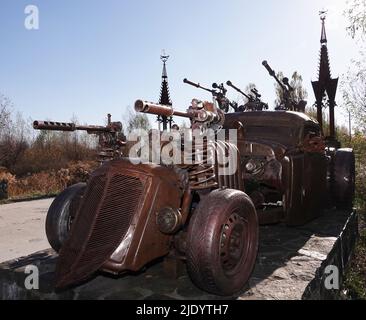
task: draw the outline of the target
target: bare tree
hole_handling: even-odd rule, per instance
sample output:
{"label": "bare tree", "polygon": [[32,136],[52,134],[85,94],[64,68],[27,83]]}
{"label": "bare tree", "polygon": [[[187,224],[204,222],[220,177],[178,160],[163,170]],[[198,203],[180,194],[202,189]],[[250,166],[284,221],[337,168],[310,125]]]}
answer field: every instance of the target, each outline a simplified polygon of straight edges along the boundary
{"label": "bare tree", "polygon": [[9,99],[0,93],[0,138],[3,131],[7,125],[10,121],[12,104],[10,100],[11,99]]}
{"label": "bare tree", "polygon": [[359,36],[363,39],[366,34],[366,0],[352,0],[348,2],[348,7],[343,14],[348,18],[349,24],[347,28],[352,38],[357,38],[355,37]]}
{"label": "bare tree", "polygon": [[138,114],[134,112],[130,111],[129,114],[127,129],[128,133],[132,132],[133,130],[138,129],[148,130],[152,127],[151,126],[149,119],[146,114]]}
{"label": "bare tree", "polygon": [[[245,93],[249,96],[253,95],[252,91],[253,89],[257,89],[256,84],[252,83],[249,83],[245,88],[244,93]],[[244,101],[244,104],[248,102],[248,99],[245,97],[243,97]]]}
{"label": "bare tree", "polygon": [[360,45],[360,51],[361,57],[352,61],[347,73],[342,76],[341,87],[345,109],[352,114],[355,123],[364,131],[366,130],[366,52],[363,39],[364,41],[366,34],[366,0],[352,0],[348,2],[348,6],[344,13],[348,19],[349,24],[347,28],[352,38],[362,40],[357,43]]}
{"label": "bare tree", "polygon": [[27,132],[28,128],[27,124],[20,113],[17,113],[14,120],[9,117],[3,127],[2,133],[0,141],[0,162],[2,166],[4,166],[10,170],[13,170],[20,160],[29,146],[28,143],[28,136]]}
{"label": "bare tree", "polygon": [[366,63],[365,59],[358,62],[354,61],[348,72],[343,77],[341,83],[342,93],[345,107],[347,111],[351,113],[354,120],[357,125],[364,131],[366,130]]}

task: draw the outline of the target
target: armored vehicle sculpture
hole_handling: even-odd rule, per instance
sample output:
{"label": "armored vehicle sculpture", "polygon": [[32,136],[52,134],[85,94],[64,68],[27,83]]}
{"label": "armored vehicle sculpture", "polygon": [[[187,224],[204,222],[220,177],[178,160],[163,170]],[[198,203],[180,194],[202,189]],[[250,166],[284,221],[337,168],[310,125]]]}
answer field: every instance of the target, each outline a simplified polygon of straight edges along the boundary
{"label": "armored vehicle sculpture", "polygon": [[[258,222],[255,207],[245,191],[239,163],[235,163],[236,170],[227,175],[219,175],[219,163],[210,161],[214,157],[223,157],[228,151],[239,161],[238,148],[229,142],[221,141],[215,142],[212,154],[209,149],[213,146],[210,141],[192,139],[193,147],[186,150],[185,156],[193,160],[189,165],[185,161],[180,165],[165,165],[150,163],[135,164],[128,158],[118,158],[106,162],[92,174],[87,184],[83,189],[77,185],[68,188],[56,198],[49,211],[47,219],[54,226],[47,229],[49,239],[58,239],[50,242],[59,255],[56,272],[56,286],[62,288],[84,280],[100,269],[116,275],[129,271],[139,271],[147,264],[158,258],[169,256],[184,260],[193,282],[202,289],[220,295],[230,295],[239,292],[247,281],[251,273],[256,259],[258,242]],[[204,134],[206,130],[211,129],[217,132],[225,122],[225,113],[213,103],[194,100],[186,112],[175,111],[171,106],[158,105],[137,100],[134,107],[138,111],[163,116],[182,116],[190,119],[192,128]],[[241,123],[234,123],[239,131],[243,130]]]}
{"label": "armored vehicle sculpture", "polygon": [[[189,139],[180,139],[182,135],[175,126],[173,139],[157,141],[152,134],[147,140],[155,142],[155,148],[148,148],[148,161],[139,162],[128,152],[119,122],[112,122],[109,115],[107,126],[78,126],[68,123],[34,121],[34,129],[67,131],[82,130],[99,135],[101,148],[99,159],[102,165],[92,173],[88,183],[72,185],[55,198],[47,214],[46,231],[50,244],[59,254],[56,270],[56,287],[63,288],[85,281],[99,270],[115,275],[142,270],[147,265],[156,260],[183,261],[193,282],[200,288],[214,294],[226,296],[239,294],[250,277],[257,256],[259,224],[286,223],[289,227],[303,224],[319,216],[326,207],[348,209],[352,207],[355,177],[355,157],[352,149],[342,149],[336,135],[334,116],[335,98],[338,80],[331,78],[325,29],[325,17],[322,18],[321,53],[318,81],[312,82],[317,104],[317,122],[305,114],[306,101],[294,101],[291,94],[293,90],[287,78],[280,79],[265,60],[262,64],[282,89],[282,102],[272,111],[268,111],[268,105],[262,102],[257,90],[247,95],[229,81],[225,83],[248,98],[246,106],[239,106],[226,97],[227,91],[223,84],[215,84],[209,89],[185,79],[185,83],[210,92],[214,102],[204,102],[194,99],[185,113],[171,107],[167,86],[166,63],[168,56],[163,55],[163,86],[165,90],[165,102],[157,104],[136,100],[135,111],[157,115],[168,122],[175,116],[189,118],[192,130],[200,132]],[[182,153],[183,161],[176,163],[152,162],[157,149],[161,151],[170,143],[174,143]],[[329,120],[329,135],[324,137],[322,113],[324,96],[328,96]],[[226,130],[235,130],[237,137],[236,143],[226,140]],[[215,137],[224,132],[225,139],[207,139],[207,132],[213,132]],[[226,160],[235,169],[228,170]]]}
{"label": "armored vehicle sculpture", "polygon": [[[190,147],[178,139],[179,147],[191,161],[178,164],[158,164],[151,161],[139,162],[122,152],[104,162],[91,176],[87,184],[79,184],[69,187],[56,198],[48,211],[46,232],[51,245],[59,254],[56,271],[56,287],[64,288],[89,278],[98,270],[116,275],[138,271],[156,259],[169,257],[186,264],[189,275],[196,286],[211,293],[224,296],[239,294],[249,279],[255,263],[258,247],[258,225],[283,222],[290,226],[301,225],[319,216],[325,207],[351,208],[354,190],[354,155],[351,149],[341,149],[328,145],[322,134],[320,124],[301,112],[286,110],[270,111],[258,110],[225,114],[227,104],[204,102],[194,99],[186,112],[177,111],[172,106],[155,104],[139,100],[135,103],[135,111],[167,117],[178,116],[190,119],[191,127],[201,133],[202,139],[191,138]],[[213,130],[216,136],[223,129],[237,130],[237,144],[222,140],[212,141],[205,138],[206,130]],[[70,124],[44,123],[34,122],[34,128],[47,130],[54,129],[77,128]],[[219,173],[227,164],[216,160],[225,158],[227,154],[231,155],[231,162],[235,161],[235,171],[225,174]],[[165,142],[160,142],[158,147],[163,149]]]}

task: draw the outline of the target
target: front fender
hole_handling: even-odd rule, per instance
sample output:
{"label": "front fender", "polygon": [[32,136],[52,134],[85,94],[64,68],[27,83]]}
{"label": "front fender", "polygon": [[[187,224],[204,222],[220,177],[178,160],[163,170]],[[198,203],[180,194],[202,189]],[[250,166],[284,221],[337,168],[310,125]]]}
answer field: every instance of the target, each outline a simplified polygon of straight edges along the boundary
{"label": "front fender", "polygon": [[96,271],[102,269],[109,272],[117,273],[127,270],[137,271],[144,265],[154,259],[168,253],[169,248],[170,236],[161,233],[158,229],[156,223],[156,212],[165,206],[179,208],[183,190],[177,173],[173,169],[151,164],[144,164],[134,165],[127,159],[110,161],[95,171],[88,182],[86,190],[76,218],[72,226],[70,236],[61,250],[56,269],[57,287],[63,287],[86,278]]}

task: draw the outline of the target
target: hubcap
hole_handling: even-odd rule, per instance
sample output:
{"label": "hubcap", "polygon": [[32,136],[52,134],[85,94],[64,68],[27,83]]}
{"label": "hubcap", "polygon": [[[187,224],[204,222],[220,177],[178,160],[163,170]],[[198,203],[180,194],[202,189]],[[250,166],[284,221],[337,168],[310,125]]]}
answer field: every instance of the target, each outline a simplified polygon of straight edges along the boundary
{"label": "hubcap", "polygon": [[245,252],[244,251],[247,244],[245,240],[246,228],[246,221],[236,213],[232,213],[226,222],[222,227],[221,235],[220,240],[220,255],[221,263],[222,267],[226,273],[232,273],[240,263]]}

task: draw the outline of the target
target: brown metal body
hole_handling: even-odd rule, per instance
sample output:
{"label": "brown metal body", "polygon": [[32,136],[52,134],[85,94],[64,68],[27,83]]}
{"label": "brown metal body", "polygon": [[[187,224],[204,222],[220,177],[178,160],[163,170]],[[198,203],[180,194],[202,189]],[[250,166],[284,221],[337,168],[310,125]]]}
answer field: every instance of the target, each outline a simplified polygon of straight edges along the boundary
{"label": "brown metal body", "polygon": [[[128,271],[137,271],[150,262],[160,257],[171,256],[174,251],[176,256],[185,256],[185,232],[194,212],[193,208],[214,189],[225,189],[245,191],[251,198],[259,215],[260,222],[265,223],[284,221],[289,225],[299,225],[311,220],[321,212],[323,199],[326,189],[327,158],[319,124],[302,113],[292,112],[243,112],[225,115],[210,103],[193,100],[192,105],[187,111],[180,114],[191,119],[192,128],[204,128],[208,125],[224,125],[224,129],[238,129],[238,146],[222,141],[211,142],[193,141],[192,154],[187,155],[198,160],[189,164],[166,166],[149,163],[132,164],[131,159],[124,158],[107,162],[93,173],[89,181],[71,230],[69,238],[62,247],[56,271],[58,287],[64,287],[87,278],[97,270],[118,274]],[[210,163],[213,157],[217,160],[226,155],[229,150],[237,155],[237,171],[230,175],[219,175],[220,163]],[[169,106],[162,106],[138,100],[135,105],[137,111],[169,116],[177,113]],[[165,219],[172,219],[173,227],[165,229]],[[256,254],[256,250],[252,250],[251,257]]]}
{"label": "brown metal body", "polygon": [[261,223],[273,223],[284,220],[288,225],[301,225],[319,215],[326,204],[324,198],[327,192],[327,170],[329,159],[325,153],[325,147],[320,128],[318,123],[302,113],[285,111],[250,112],[231,114],[226,115],[225,128],[233,128],[236,121],[244,123],[245,132],[244,137],[239,137],[238,146],[241,159],[241,169],[246,191],[251,197],[256,206],[259,217]]}
{"label": "brown metal body", "polygon": [[171,236],[161,233],[158,229],[156,222],[156,215],[162,208],[181,208],[184,193],[184,189],[179,176],[173,169],[151,164],[134,165],[127,159],[110,161],[93,173],[88,185],[68,240],[61,250],[57,270],[57,285],[63,287],[85,278],[94,272],[101,269],[116,274],[127,270],[136,271],[149,262],[168,253]]}
{"label": "brown metal body", "polygon": [[[101,270],[114,274],[118,274],[128,271],[138,271],[145,265],[157,258],[168,255],[171,250],[176,235],[185,228],[190,218],[193,193],[199,193],[218,188],[227,188],[239,190],[243,190],[240,167],[234,174],[226,176],[218,176],[218,166],[206,164],[204,156],[203,160],[188,166],[182,165],[168,167],[150,163],[146,164],[133,164],[130,159],[125,158],[108,162],[94,172],[89,180],[84,196],[73,224],[69,238],[61,249],[56,271],[57,287],[65,287],[86,278],[96,271]],[[164,210],[172,210],[179,213],[179,224],[176,232],[166,234],[160,230],[157,221],[158,213]],[[214,156],[221,157],[227,148],[232,148],[233,152],[238,152],[235,146],[222,142],[215,149]],[[203,150],[207,150],[207,145]]]}

